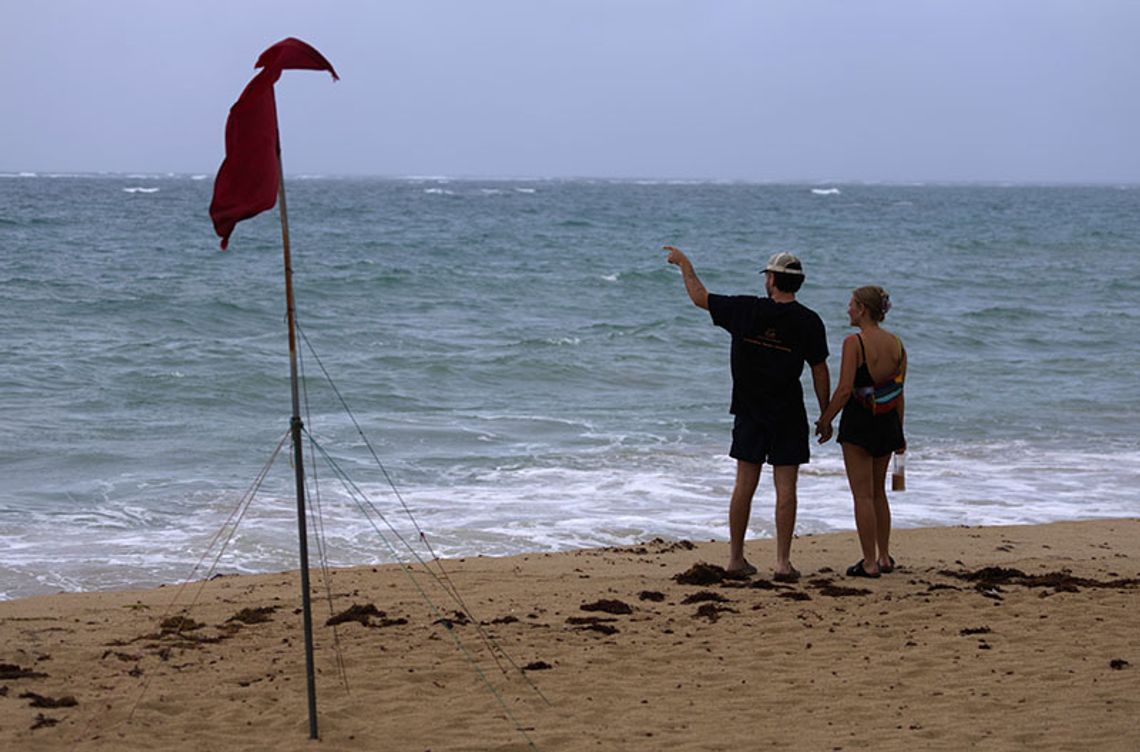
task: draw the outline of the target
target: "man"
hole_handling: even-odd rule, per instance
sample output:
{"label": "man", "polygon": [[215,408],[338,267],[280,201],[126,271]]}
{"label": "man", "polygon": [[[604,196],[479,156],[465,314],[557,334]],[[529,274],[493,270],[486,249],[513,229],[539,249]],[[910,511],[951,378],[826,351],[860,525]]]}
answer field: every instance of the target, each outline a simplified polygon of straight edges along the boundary
{"label": "man", "polygon": [[[772,465],[776,492],[776,581],[794,581],[800,576],[789,560],[797,506],[796,489],[799,465],[809,461],[809,430],[800,379],[805,361],[811,366],[813,385],[821,413],[826,409],[830,390],[826,334],[820,316],[794,299],[805,278],[800,260],[790,253],[776,253],[764,268],[766,297],[709,295],[685,254],[674,246],[666,246],[668,262],[680,267],[687,293],[695,305],[710,312],[713,323],[732,333],[731,366],[733,381],[731,412],[735,417],[730,455],[737,460],[737,473],[729,510],[730,550],[727,571],[745,577],[758,571],[744,556],[744,543],[753,497],[765,461]],[[831,426],[817,427],[821,442],[830,438]]]}

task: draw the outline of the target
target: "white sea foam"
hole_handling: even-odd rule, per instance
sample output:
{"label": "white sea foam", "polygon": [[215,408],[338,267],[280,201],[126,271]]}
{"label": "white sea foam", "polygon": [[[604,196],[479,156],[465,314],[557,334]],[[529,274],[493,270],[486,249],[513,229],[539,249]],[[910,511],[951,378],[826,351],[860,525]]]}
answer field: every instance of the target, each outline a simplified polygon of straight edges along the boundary
{"label": "white sea foam", "polygon": [[149,194],[158,192],[161,189],[157,187],[126,187],[121,190],[128,193],[138,193]]}
{"label": "white sea foam", "polygon": [[[674,445],[650,456],[612,451],[573,466],[523,464],[462,474],[457,481],[403,486],[401,494],[438,554],[451,557],[565,550],[586,546],[622,545],[652,537],[725,539],[725,517],[735,466],[719,447],[695,453]],[[908,455],[908,491],[890,494],[895,527],[1023,524],[1072,519],[1136,517],[1140,512],[1134,489],[1140,486],[1140,452],[1106,453],[1043,452],[1025,444],[915,446]],[[5,541],[0,563],[1,599],[46,592],[158,584],[184,578],[240,493],[237,487],[226,493],[197,493],[179,503],[134,505],[70,524],[57,509],[40,521],[35,514],[1,517],[0,538]],[[331,563],[340,566],[413,559],[392,530],[408,540],[422,557],[417,531],[386,484],[361,482],[370,519],[339,485],[328,481],[321,493],[322,518]],[[260,495],[222,562],[222,572],[260,572],[295,567],[295,519],[287,484]],[[853,530],[850,495],[839,453],[823,449],[800,471],[798,533]],[[765,469],[755,504],[748,537],[773,536],[771,474]],[[69,531],[65,541],[56,535],[61,526]]]}
{"label": "white sea foam", "polygon": [[514,190],[519,193],[528,194],[533,194],[537,192],[537,189],[533,188],[516,187]]}
{"label": "white sea foam", "polygon": [[602,279],[609,282],[617,282],[620,275],[617,273],[607,275],[603,275]]}
{"label": "white sea foam", "polygon": [[837,195],[841,193],[840,189],[836,188],[826,188],[824,189],[814,188],[810,191],[816,195]]}
{"label": "white sea foam", "polygon": [[190,176],[190,179],[194,181],[199,181],[207,179],[208,176],[203,174],[197,174]]}
{"label": "white sea foam", "polygon": [[454,195],[454,191],[446,189],[440,188],[428,188],[423,191],[425,194],[440,195]]}

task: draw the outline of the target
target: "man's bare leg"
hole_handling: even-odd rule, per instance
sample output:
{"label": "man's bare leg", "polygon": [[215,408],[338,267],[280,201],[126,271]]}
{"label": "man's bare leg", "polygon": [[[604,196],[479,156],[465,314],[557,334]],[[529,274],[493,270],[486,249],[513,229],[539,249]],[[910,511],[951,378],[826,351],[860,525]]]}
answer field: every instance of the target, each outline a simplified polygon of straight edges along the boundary
{"label": "man's bare leg", "polygon": [[776,505],[775,516],[777,544],[776,549],[776,575],[786,575],[792,573],[793,568],[790,562],[790,552],[795,525],[797,506],[797,495],[798,465],[779,465],[772,468],[776,491]]}
{"label": "man's bare leg", "polygon": [[730,555],[726,570],[731,571],[746,570],[752,567],[744,556],[744,542],[750,517],[752,501],[761,473],[761,465],[737,459],[737,475],[731,498],[729,514],[730,540]]}

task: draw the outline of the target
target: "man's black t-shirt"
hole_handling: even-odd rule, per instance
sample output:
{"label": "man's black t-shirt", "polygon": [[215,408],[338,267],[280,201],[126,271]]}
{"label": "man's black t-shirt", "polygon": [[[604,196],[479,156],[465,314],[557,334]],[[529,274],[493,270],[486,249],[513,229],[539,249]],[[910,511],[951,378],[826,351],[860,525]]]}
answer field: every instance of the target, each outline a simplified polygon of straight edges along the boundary
{"label": "man's black t-shirt", "polygon": [[732,333],[731,366],[733,381],[731,414],[745,415],[766,423],[780,423],[786,420],[806,420],[800,380],[805,362],[814,366],[827,359],[828,350],[824,325],[815,312],[795,301],[783,303],[753,296],[727,296],[710,294],[708,298],[709,311],[714,323]]}

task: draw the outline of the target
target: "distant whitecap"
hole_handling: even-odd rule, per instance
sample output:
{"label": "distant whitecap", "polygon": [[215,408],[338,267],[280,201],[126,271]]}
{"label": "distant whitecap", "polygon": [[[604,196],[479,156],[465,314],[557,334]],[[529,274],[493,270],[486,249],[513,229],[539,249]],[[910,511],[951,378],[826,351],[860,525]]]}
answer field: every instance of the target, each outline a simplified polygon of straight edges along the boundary
{"label": "distant whitecap", "polygon": [[423,190],[425,194],[444,195],[454,195],[454,191],[449,190],[440,188],[428,188]]}
{"label": "distant whitecap", "polygon": [[527,188],[515,187],[515,191],[519,193],[529,194],[533,194],[537,192],[537,189],[531,188]]}
{"label": "distant whitecap", "polygon": [[198,175],[193,175],[191,176],[191,180],[198,181],[206,179],[209,176],[202,174],[196,174]]}
{"label": "distant whitecap", "polygon": [[811,189],[811,192],[816,195],[836,195],[840,194],[840,190],[837,188],[828,188],[824,189]]}
{"label": "distant whitecap", "polygon": [[619,274],[617,273],[607,275],[603,275],[602,279],[609,282],[617,282],[619,278]]}
{"label": "distant whitecap", "polygon": [[122,191],[129,193],[142,193],[146,194],[155,193],[161,190],[157,187],[125,187]]}

